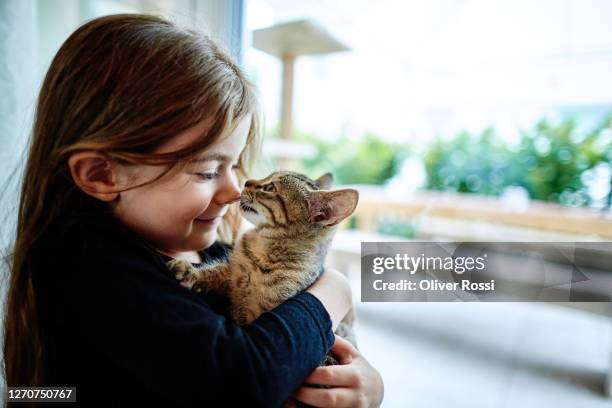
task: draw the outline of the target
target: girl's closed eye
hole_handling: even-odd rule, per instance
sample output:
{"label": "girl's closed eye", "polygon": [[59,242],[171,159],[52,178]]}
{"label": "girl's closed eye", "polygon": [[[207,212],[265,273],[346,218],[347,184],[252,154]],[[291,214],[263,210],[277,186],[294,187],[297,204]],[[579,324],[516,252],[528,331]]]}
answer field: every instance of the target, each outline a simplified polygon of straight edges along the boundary
{"label": "girl's closed eye", "polygon": [[199,172],[193,173],[202,179],[207,180],[211,180],[219,176],[220,173],[216,170],[208,172]]}
{"label": "girl's closed eye", "polygon": [[[213,170],[201,172],[195,172],[194,174],[204,180],[211,180],[216,178],[220,176],[222,174],[221,173],[218,168]],[[236,164],[231,166],[231,169],[235,171],[239,169],[240,169],[240,165]]]}

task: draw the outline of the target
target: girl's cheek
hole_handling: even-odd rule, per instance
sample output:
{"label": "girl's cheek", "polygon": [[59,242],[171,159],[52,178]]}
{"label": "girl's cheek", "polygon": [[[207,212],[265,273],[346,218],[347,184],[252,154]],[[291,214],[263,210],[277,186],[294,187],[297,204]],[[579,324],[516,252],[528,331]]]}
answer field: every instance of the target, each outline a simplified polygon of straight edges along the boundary
{"label": "girl's cheek", "polygon": [[201,203],[211,201],[215,193],[214,184],[215,183],[210,182],[206,183],[192,183],[192,187],[190,189],[190,196],[197,200]]}

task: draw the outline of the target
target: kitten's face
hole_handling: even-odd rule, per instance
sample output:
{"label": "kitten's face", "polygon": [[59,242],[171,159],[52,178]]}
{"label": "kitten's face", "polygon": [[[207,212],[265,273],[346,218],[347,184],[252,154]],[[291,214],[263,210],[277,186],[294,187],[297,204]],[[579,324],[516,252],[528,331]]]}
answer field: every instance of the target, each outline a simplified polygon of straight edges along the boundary
{"label": "kitten's face", "polygon": [[311,179],[299,173],[284,171],[276,172],[261,180],[247,180],[241,196],[240,208],[243,216],[255,225],[267,224],[273,226],[282,226],[293,223],[308,224],[317,224],[323,226],[334,226],[352,213],[357,205],[358,194],[356,190],[348,189],[333,191],[326,191],[331,187],[332,179],[331,173],[327,173],[316,180]]}

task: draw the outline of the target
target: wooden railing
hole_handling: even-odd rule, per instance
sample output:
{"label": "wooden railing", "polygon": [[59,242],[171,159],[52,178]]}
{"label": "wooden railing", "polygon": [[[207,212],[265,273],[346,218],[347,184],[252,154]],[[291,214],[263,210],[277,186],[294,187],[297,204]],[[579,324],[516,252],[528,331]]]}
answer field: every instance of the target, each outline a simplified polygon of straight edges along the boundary
{"label": "wooden railing", "polygon": [[382,188],[369,186],[351,186],[360,190],[360,200],[354,215],[357,229],[370,232],[377,232],[379,219],[384,218],[410,221],[414,223],[416,232],[420,236],[444,236],[460,240],[570,240],[612,240],[612,213],[584,208],[570,208],[550,203],[530,201],[521,208],[513,208],[513,204],[498,198],[464,194],[429,192],[416,192],[411,198],[397,199],[389,197]]}

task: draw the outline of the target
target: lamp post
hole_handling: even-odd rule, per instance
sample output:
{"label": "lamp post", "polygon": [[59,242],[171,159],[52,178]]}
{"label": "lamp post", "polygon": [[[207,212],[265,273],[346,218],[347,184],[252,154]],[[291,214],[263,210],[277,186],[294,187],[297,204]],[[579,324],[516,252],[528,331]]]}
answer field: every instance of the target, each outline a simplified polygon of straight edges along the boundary
{"label": "lamp post", "polygon": [[[280,140],[288,149],[293,145],[295,151],[299,147],[295,142],[291,143],[293,131],[293,109],[294,75],[295,59],[301,55],[324,54],[351,50],[349,48],[331,35],[321,26],[313,20],[300,20],[278,24],[253,31],[253,46],[257,49],[282,60],[282,92],[280,116]],[[286,166],[288,162],[287,156],[283,162]]]}

